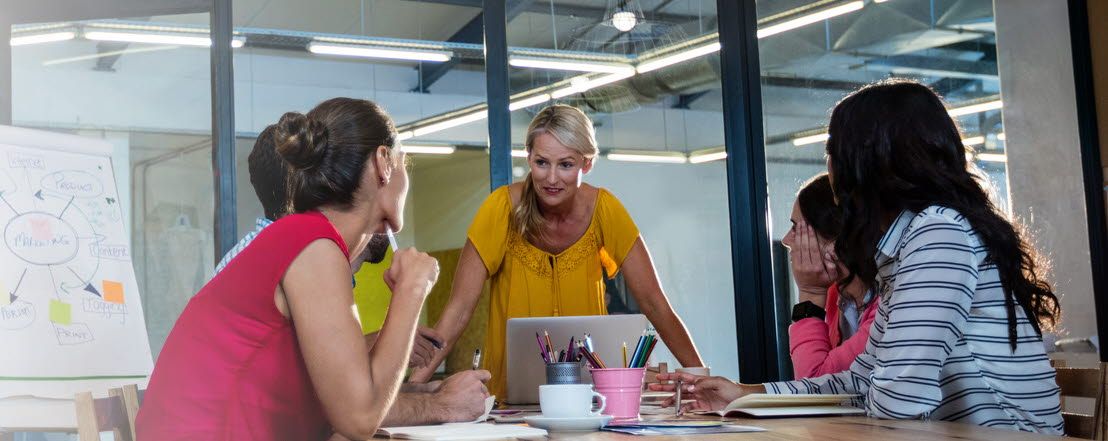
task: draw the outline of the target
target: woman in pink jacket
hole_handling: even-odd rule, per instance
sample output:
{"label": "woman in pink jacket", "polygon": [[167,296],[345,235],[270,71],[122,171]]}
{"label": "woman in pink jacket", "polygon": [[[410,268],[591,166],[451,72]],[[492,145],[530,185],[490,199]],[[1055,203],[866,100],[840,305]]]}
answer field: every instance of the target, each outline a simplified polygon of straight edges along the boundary
{"label": "woman in pink jacket", "polygon": [[828,174],[824,173],[809,180],[798,193],[790,218],[793,225],[781,242],[790,250],[792,273],[799,289],[798,304],[794,306],[792,316],[793,324],[789,327],[790,349],[795,379],[813,377],[845,370],[864,349],[877,308],[872,292],[868,292],[858,278],[845,286],[839,286],[840,274],[846,274],[834,253],[834,241],[842,227],[842,220],[834,199]]}

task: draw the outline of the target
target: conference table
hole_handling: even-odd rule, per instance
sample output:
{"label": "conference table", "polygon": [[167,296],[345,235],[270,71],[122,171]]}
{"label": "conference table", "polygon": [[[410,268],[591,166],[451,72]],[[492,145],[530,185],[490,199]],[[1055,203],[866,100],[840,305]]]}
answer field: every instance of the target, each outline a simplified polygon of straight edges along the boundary
{"label": "conference table", "polygon": [[851,441],[867,439],[875,439],[883,441],[918,441],[942,439],[954,439],[972,441],[1012,441],[1077,439],[990,428],[960,423],[929,421],[884,420],[864,417],[820,417],[822,418],[726,419],[733,424],[757,426],[768,430],[762,432],[669,436],[649,436],[645,437],[606,432],[572,433],[551,433],[546,439],[570,441],[603,441],[640,439],[644,441],[695,441],[720,440],[751,441],[821,441],[838,440]]}

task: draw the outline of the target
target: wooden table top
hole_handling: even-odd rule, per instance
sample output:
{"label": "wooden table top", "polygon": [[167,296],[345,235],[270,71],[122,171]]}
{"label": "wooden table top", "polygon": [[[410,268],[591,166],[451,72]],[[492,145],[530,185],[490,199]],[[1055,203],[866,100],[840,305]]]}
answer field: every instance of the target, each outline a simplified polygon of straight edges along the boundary
{"label": "wooden table top", "polygon": [[823,417],[819,418],[727,419],[734,424],[755,426],[768,429],[764,432],[755,432],[724,434],[643,437],[607,432],[573,433],[551,433],[548,439],[580,441],[600,441],[637,439],[655,441],[695,441],[718,440],[763,441],[801,441],[806,440],[821,441],[836,440],[851,441],[869,439],[884,441],[931,441],[937,439],[954,439],[974,441],[998,441],[1051,440],[1074,439],[983,427],[967,424],[936,421],[898,420],[885,420],[863,417]]}

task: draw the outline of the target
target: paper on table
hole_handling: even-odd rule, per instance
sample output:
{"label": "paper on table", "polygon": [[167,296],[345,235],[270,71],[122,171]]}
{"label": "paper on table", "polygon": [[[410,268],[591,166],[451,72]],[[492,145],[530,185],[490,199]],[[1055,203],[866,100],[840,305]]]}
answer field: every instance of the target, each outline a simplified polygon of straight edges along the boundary
{"label": "paper on table", "polygon": [[490,414],[495,404],[495,396],[488,396],[485,401],[485,409],[483,414],[475,420],[467,422],[447,423],[445,425],[459,425],[479,423],[486,421],[490,418]]}

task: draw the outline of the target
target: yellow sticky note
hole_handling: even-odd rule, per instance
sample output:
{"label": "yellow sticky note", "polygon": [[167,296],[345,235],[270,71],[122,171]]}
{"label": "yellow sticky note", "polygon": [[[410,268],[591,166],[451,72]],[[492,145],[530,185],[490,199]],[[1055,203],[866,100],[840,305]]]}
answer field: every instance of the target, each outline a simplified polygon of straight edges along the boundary
{"label": "yellow sticky note", "polygon": [[106,302],[120,304],[124,303],[124,292],[122,283],[108,280],[102,280],[102,290],[103,300]]}
{"label": "yellow sticky note", "polygon": [[62,301],[51,299],[49,305],[49,318],[51,322],[63,325],[71,325],[71,305]]}
{"label": "yellow sticky note", "polygon": [[6,286],[2,280],[0,280],[0,307],[9,305],[11,301],[10,293]]}

